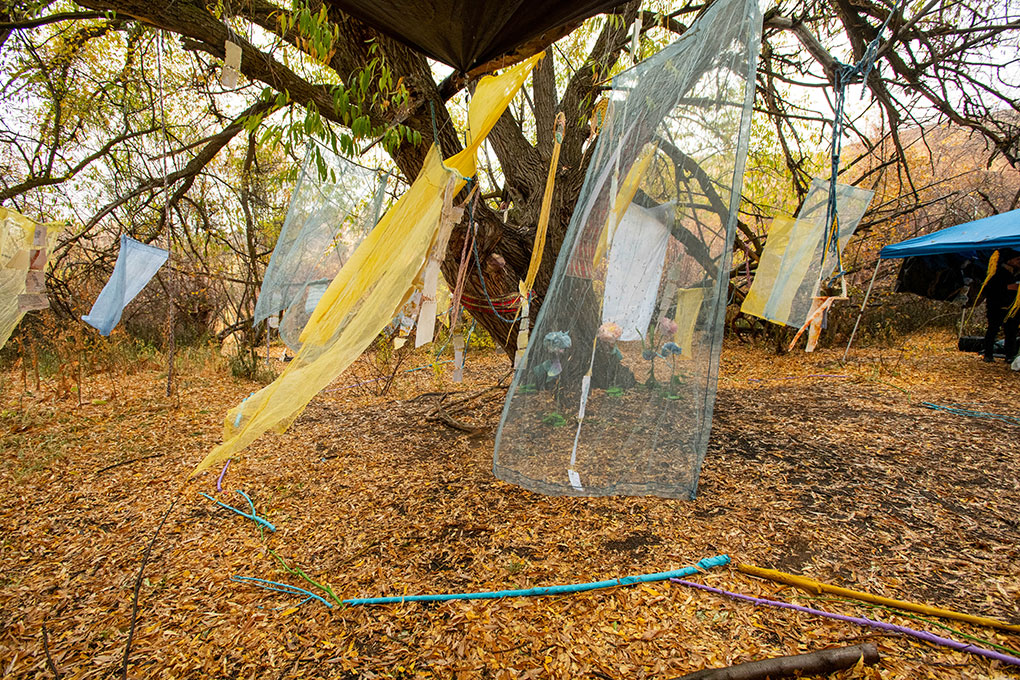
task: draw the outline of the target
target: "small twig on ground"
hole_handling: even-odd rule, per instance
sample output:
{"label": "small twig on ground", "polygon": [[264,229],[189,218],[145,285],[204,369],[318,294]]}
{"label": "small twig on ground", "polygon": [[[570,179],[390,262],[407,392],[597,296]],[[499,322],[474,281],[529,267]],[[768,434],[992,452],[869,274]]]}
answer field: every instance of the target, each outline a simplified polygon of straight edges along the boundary
{"label": "small twig on ground", "polygon": [[476,433],[487,428],[467,424],[456,419],[440,406],[435,409],[426,419],[429,421],[437,421],[458,430],[469,433]]}
{"label": "small twig on ground", "polygon": [[135,583],[132,601],[131,617],[128,637],[125,648],[121,671],[122,680],[127,680],[130,650],[136,626],[139,607],[138,602],[145,567],[150,557],[151,551],[157,539],[162,528],[180,499],[181,495],[177,494],[162,518],[145,550]]}
{"label": "small twig on ground", "polygon": [[461,405],[494,390],[503,389],[503,387],[497,384],[475,392],[467,396],[447,404],[442,404],[441,407],[449,411],[457,410],[453,408]]}
{"label": "small twig on ground", "polygon": [[127,460],[116,463],[97,470],[94,474],[99,474],[114,468],[136,462],[149,459],[163,456],[165,454],[154,454],[146,456],[140,457]]}
{"label": "small twig on ground", "polygon": [[47,664],[54,676],[55,680],[60,680],[61,676],[54,662],[50,652],[48,640],[48,633],[45,619],[42,625],[42,636],[43,646],[46,658]]}

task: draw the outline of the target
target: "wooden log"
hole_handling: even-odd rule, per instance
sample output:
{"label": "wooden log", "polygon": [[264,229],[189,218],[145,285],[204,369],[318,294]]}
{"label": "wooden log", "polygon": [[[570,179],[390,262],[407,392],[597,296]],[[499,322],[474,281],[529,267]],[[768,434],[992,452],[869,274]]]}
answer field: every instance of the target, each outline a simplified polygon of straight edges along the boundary
{"label": "wooden log", "polygon": [[863,658],[865,664],[872,665],[879,661],[878,649],[872,644],[861,644],[840,648],[827,649],[800,655],[781,657],[750,662],[724,668],[706,669],[678,677],[672,680],[759,680],[784,678],[798,676],[825,675],[852,667]]}

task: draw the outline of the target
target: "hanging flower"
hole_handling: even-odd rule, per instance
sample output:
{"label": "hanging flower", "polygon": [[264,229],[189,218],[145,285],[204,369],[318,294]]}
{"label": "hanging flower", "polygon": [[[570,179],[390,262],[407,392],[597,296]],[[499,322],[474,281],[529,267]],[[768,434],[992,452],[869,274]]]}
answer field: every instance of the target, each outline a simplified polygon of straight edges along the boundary
{"label": "hanging flower", "polygon": [[657,327],[658,331],[668,336],[675,334],[678,328],[677,322],[667,317],[662,317],[659,321]]}
{"label": "hanging flower", "polygon": [[653,360],[657,356],[656,352],[652,349],[646,349],[642,351],[642,358],[649,361]]}
{"label": "hanging flower", "polygon": [[551,360],[548,360],[543,364],[546,368],[546,375],[550,378],[558,376],[562,371],[562,365],[558,357]]}
{"label": "hanging flower", "polygon": [[554,331],[546,334],[543,344],[546,350],[558,354],[570,348],[572,344],[568,333],[560,331]]}
{"label": "hanging flower", "polygon": [[663,345],[662,350],[661,356],[665,358],[668,355],[678,355],[682,353],[681,347],[674,342],[668,342]]}
{"label": "hanging flower", "polygon": [[612,344],[618,341],[622,334],[623,330],[619,325],[613,322],[606,322],[599,327],[597,334],[598,339]]}

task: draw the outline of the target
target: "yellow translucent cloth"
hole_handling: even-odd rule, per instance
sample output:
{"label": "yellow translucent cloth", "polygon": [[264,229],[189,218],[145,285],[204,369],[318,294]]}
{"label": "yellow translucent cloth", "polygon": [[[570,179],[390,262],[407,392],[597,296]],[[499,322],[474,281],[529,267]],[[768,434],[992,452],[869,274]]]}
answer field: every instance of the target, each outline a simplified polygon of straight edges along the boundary
{"label": "yellow translucent cloth", "polygon": [[[33,251],[39,249],[33,245],[37,223],[12,210],[0,207],[0,349],[4,346],[25,313],[19,306],[18,297],[26,292],[26,278]],[[63,223],[47,223],[39,225],[47,229],[47,254],[51,252],[57,236],[63,227]]]}
{"label": "yellow translucent cloth", "polygon": [[[829,180],[814,179],[796,218],[778,217],[774,219],[748,295],[741,307],[741,312],[796,328],[803,326],[813,310],[813,298],[819,294],[821,284],[834,273],[839,260],[837,256],[822,257],[832,247],[827,242],[827,210],[829,199]],[[840,254],[855,231],[873,196],[873,191],[837,183],[835,190],[838,219],[838,237],[837,250]]]}
{"label": "yellow translucent cloth", "polygon": [[[795,222],[792,217],[778,216],[774,218],[749,291],[740,309],[743,313],[767,319],[765,308],[774,292],[784,255],[788,247]],[[778,291],[780,298],[778,305],[780,309],[778,316],[785,319],[789,313],[793,298],[797,291],[797,286],[787,286]],[[814,255],[809,252],[807,256]]]}
{"label": "yellow translucent cloth", "polygon": [[703,287],[695,288],[682,288],[678,290],[675,318],[677,325],[677,329],[674,335],[674,341],[683,351],[676,357],[682,360],[689,360],[693,358],[694,332],[704,299],[708,289]]}
{"label": "yellow translucent cloth", "polygon": [[443,162],[435,146],[431,149],[417,179],[364,239],[329,286],[301,334],[302,349],[275,382],[258,391],[228,413],[224,426],[224,442],[213,449],[193,471],[193,475],[234,455],[270,429],[282,432],[294,421],[311,399],[351,365],[395,316],[409,296],[415,281],[419,278],[438,231],[445,187],[452,181],[455,195],[475,173],[475,152],[522,85],[541,54],[516,65],[499,76],[482,78],[469,105],[467,148]]}

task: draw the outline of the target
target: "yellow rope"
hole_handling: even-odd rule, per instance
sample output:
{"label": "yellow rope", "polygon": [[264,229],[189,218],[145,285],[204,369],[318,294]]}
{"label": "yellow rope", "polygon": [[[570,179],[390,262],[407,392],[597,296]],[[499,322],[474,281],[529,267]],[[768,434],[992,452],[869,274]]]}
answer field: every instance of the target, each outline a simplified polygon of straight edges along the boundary
{"label": "yellow rope", "polygon": [[769,580],[794,586],[815,594],[826,592],[844,597],[928,615],[952,619],[1014,632],[1020,632],[1020,625],[1012,625],[990,618],[972,615],[927,605],[892,599],[822,583],[809,578],[775,570],[761,568],[743,564],[736,564],[737,571]]}

